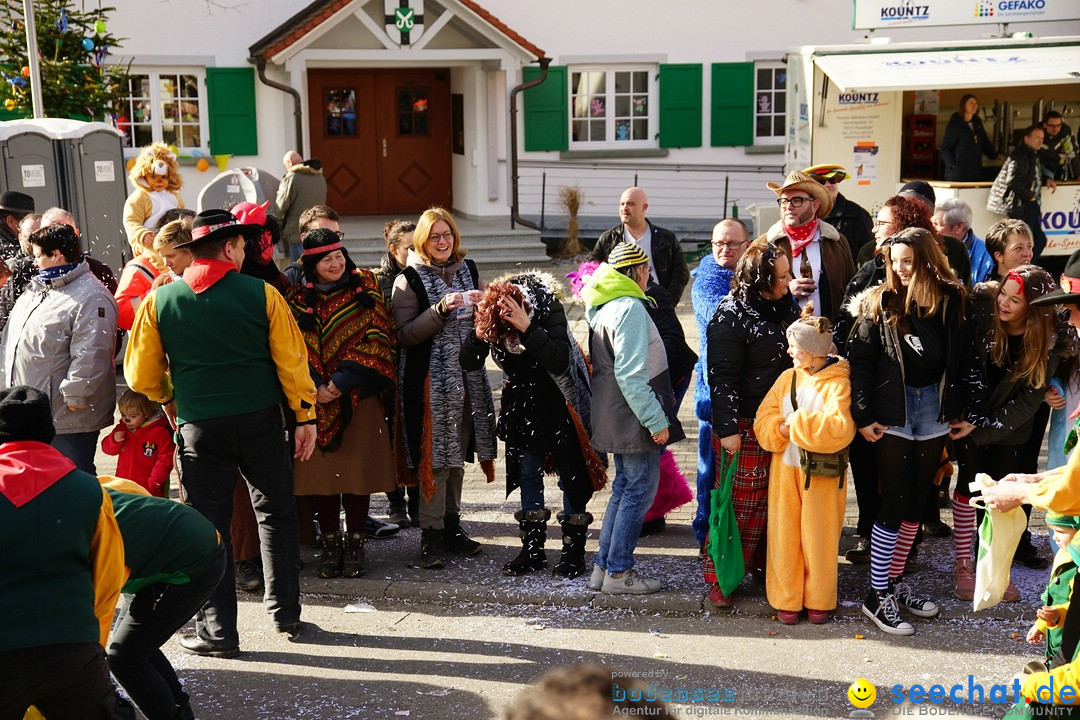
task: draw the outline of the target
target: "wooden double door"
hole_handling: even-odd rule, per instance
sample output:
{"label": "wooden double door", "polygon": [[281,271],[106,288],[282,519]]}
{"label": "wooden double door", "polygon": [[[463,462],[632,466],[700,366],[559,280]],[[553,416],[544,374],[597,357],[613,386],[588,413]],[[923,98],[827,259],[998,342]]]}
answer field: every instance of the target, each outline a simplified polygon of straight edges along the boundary
{"label": "wooden double door", "polygon": [[433,205],[451,206],[451,110],[449,70],[312,70],[308,73],[311,156],[321,160],[328,187],[328,204],[341,214],[417,214]]}

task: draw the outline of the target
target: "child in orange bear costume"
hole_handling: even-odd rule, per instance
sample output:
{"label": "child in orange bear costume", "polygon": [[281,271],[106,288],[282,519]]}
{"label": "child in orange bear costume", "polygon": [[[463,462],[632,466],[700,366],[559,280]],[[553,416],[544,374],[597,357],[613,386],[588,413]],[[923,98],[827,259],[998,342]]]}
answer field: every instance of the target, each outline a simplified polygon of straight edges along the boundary
{"label": "child in orange bear costume", "polygon": [[[844,469],[840,477],[807,477],[800,464],[800,448],[817,453],[835,453],[847,448],[857,431],[850,412],[850,387],[848,362],[830,354],[833,350],[831,326],[824,318],[810,317],[804,310],[803,317],[787,329],[788,351],[795,366],[781,375],[760,405],[753,428],[763,449],[773,453],[770,470],[768,505],[766,588],[768,602],[777,609],[779,621],[794,625],[805,607],[811,623],[826,623],[837,602],[837,555],[846,499]],[[797,409],[793,409],[792,396],[793,379]]]}

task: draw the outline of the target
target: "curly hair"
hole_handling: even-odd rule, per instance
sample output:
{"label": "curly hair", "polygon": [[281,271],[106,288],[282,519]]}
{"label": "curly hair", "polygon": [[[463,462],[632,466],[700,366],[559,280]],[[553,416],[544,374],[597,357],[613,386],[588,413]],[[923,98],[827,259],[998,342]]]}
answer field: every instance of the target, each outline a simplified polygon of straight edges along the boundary
{"label": "curly hair", "polygon": [[498,281],[490,283],[485,289],[484,293],[475,310],[474,325],[477,338],[492,344],[497,344],[504,341],[513,339],[518,336],[518,330],[501,317],[500,304],[504,297],[510,297],[529,312],[529,308],[524,294],[519,286],[513,283],[505,281]]}
{"label": "curly hair", "polygon": [[133,164],[129,173],[129,180],[138,187],[146,188],[144,177],[151,174],[155,174],[155,165],[162,162],[166,166],[169,182],[167,189],[174,192],[181,188],[183,181],[179,173],[179,166],[175,155],[167,144],[161,143],[154,143],[143,148]]}
{"label": "curly hair", "polygon": [[916,198],[900,195],[895,195],[888,198],[882,206],[890,208],[892,220],[888,228],[888,235],[893,236],[904,230],[911,228],[920,228],[930,233],[936,242],[940,239],[932,221],[932,213],[926,203]]}
{"label": "curly hair", "polygon": [[779,256],[787,257],[790,265],[791,256],[783,246],[761,239],[753,241],[736,265],[731,292],[741,300],[746,301],[772,289],[775,278],[775,266]]}
{"label": "curly hair", "polygon": [[160,405],[153,402],[145,396],[133,390],[129,389],[123,392],[118,399],[117,406],[121,413],[126,414],[133,412],[137,412],[142,415],[147,419],[154,417],[160,411]]}

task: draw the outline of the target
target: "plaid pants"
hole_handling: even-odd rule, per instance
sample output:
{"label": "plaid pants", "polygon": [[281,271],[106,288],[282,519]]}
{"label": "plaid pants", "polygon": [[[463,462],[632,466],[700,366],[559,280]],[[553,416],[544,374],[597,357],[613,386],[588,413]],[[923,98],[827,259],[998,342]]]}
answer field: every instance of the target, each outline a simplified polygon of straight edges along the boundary
{"label": "plaid pants", "polygon": [[[732,490],[732,502],[742,545],[744,561],[747,570],[764,566],[767,519],[768,479],[771,454],[760,447],[753,430],[753,418],[739,418],[738,423],[741,442]],[[703,565],[704,582],[711,584],[716,582],[715,568],[711,558],[707,553]],[[714,435],[712,440],[715,454],[729,462],[731,455],[721,448],[719,439]],[[716,462],[718,479],[714,482],[714,489],[719,487],[720,462]]]}

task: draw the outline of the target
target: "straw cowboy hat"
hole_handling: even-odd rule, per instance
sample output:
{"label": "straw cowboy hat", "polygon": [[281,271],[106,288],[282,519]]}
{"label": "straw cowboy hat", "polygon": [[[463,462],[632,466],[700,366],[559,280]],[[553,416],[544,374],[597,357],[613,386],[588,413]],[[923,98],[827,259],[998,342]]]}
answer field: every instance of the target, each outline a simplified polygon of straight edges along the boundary
{"label": "straw cowboy hat", "polygon": [[767,183],[767,187],[779,196],[786,190],[802,190],[820,202],[817,214],[818,219],[826,217],[832,209],[832,200],[827,190],[811,176],[799,171],[792,171],[785,179],[783,186],[772,182]]}

